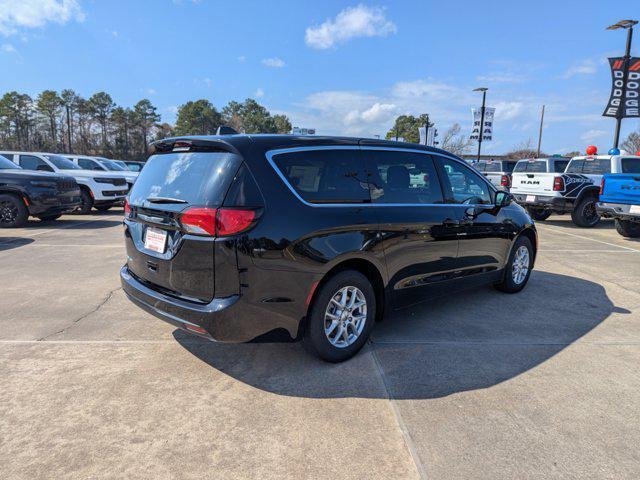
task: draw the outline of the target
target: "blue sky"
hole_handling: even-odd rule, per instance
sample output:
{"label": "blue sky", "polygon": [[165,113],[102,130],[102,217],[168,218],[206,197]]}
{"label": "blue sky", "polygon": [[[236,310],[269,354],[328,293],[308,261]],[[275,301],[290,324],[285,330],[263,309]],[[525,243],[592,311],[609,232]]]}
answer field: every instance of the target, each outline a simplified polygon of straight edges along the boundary
{"label": "blue sky", "polygon": [[[0,94],[13,89],[35,95],[42,90],[71,88],[86,96],[104,89],[121,105],[130,105],[147,96],[158,108],[165,122],[174,122],[176,107],[190,99],[207,98],[220,108],[229,101],[255,97],[272,111],[289,115],[294,125],[317,128],[321,134],[384,135],[398,113],[429,113],[441,132],[456,122],[468,133],[471,122],[470,108],[479,102],[479,95],[470,91],[477,86],[489,86],[488,105],[497,107],[493,142],[483,144],[486,152],[500,153],[530,139],[536,142],[540,105],[547,104],[543,149],[549,152],[567,152],[594,143],[604,150],[611,146],[614,120],[601,117],[611,86],[606,56],[623,54],[625,33],[606,31],[605,26],[624,18],[640,18],[637,1],[508,1],[325,1],[101,0],[0,0]],[[640,119],[623,121],[623,135],[640,127]]]}

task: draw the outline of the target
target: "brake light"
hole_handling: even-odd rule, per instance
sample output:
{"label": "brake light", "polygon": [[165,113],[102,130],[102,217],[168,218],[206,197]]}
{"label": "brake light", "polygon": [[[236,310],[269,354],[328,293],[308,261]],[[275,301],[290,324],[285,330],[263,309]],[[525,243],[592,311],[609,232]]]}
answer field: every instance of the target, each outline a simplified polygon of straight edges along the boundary
{"label": "brake light", "polygon": [[557,177],[554,177],[553,191],[560,191],[564,190],[565,186],[565,184],[563,178],[559,176],[555,176]]}
{"label": "brake light", "polygon": [[508,175],[502,175],[501,178],[501,186],[505,187],[509,187],[510,185],[510,180]]}
{"label": "brake light", "polygon": [[255,210],[229,209],[220,209],[218,212],[216,227],[218,236],[226,236],[239,233],[250,227],[255,218]]}
{"label": "brake light", "polygon": [[599,194],[602,195],[604,190],[605,182],[605,178],[603,177],[601,181],[600,189]]}
{"label": "brake light", "polygon": [[217,209],[205,208],[191,208],[182,214],[181,219],[181,223],[188,232],[193,234],[216,236],[216,221]]}
{"label": "brake light", "polygon": [[127,198],[125,198],[124,205],[124,214],[125,216],[129,216],[131,212],[131,208]]}
{"label": "brake light", "polygon": [[256,219],[256,213],[254,210],[238,209],[216,209],[195,207],[197,208],[191,208],[182,214],[181,219],[181,223],[187,232],[201,235],[220,236],[228,236],[240,233],[250,227]]}

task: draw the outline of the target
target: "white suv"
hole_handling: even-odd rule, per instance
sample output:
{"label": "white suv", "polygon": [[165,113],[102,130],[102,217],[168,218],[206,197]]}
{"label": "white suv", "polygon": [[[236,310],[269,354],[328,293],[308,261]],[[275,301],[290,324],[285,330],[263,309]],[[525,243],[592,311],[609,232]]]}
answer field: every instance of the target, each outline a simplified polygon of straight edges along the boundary
{"label": "white suv", "polygon": [[130,189],[140,173],[131,171],[112,160],[103,157],[69,154],[63,154],[64,157],[68,158],[81,168],[87,170],[111,172],[113,176],[123,176],[127,182]]}
{"label": "white suv", "polygon": [[129,188],[125,176],[116,176],[107,172],[82,169],[70,160],[62,156],[48,153],[30,152],[2,151],[0,154],[27,170],[45,171],[59,173],[73,177],[80,186],[81,194],[81,205],[79,209],[81,213],[89,213],[93,207],[100,211],[106,211],[115,204],[123,202]]}

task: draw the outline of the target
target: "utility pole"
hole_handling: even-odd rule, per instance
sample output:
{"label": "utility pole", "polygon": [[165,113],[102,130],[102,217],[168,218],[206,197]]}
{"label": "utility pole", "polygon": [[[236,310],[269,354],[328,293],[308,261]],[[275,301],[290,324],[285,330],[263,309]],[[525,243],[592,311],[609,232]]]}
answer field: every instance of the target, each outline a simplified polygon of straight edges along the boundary
{"label": "utility pole", "polygon": [[622,119],[624,114],[624,106],[626,99],[626,87],[628,75],[632,39],[633,33],[633,26],[637,24],[639,21],[631,20],[623,20],[613,25],[610,25],[606,30],[614,30],[622,28],[627,30],[627,37],[625,54],[623,58],[623,74],[621,92],[621,103],[616,120],[616,124],[614,136],[614,143],[613,148],[617,150],[619,143],[619,139]]}
{"label": "utility pole", "polygon": [[478,92],[482,92],[483,96],[482,98],[481,115],[479,134],[478,139],[477,162],[481,161],[480,160],[481,150],[481,145],[483,136],[484,124],[484,120],[486,100],[486,93],[488,88],[484,87],[480,87],[472,90]]}
{"label": "utility pole", "polygon": [[429,114],[426,114],[425,134],[425,145],[429,144],[428,143],[428,139],[429,123]]}
{"label": "utility pole", "polygon": [[540,158],[541,144],[544,117],[545,109],[545,105],[542,106],[541,115],[538,143],[537,148],[537,157],[535,158]]}

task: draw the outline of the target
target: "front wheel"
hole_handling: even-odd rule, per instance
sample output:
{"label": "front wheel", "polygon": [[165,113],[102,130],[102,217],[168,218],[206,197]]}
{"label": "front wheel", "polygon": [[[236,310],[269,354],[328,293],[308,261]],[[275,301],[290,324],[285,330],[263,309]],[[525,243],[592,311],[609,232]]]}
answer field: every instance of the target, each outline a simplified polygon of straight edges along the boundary
{"label": "front wheel", "polygon": [[543,221],[549,218],[552,213],[552,211],[551,210],[547,210],[540,208],[533,208],[531,207],[527,208],[528,212],[534,221]]}
{"label": "front wheel", "polygon": [[24,226],[27,222],[29,213],[27,208],[19,197],[8,194],[0,194],[0,228],[14,228]]}
{"label": "front wheel", "polygon": [[91,210],[93,206],[93,199],[88,191],[83,188],[80,191],[81,203],[77,211],[78,213],[83,214],[87,214],[91,213]]}
{"label": "front wheel", "polygon": [[494,286],[499,290],[508,293],[516,293],[522,290],[526,285],[531,274],[534,256],[533,248],[530,240],[525,236],[518,237],[513,246],[505,271],[503,281]]}
{"label": "front wheel", "polygon": [[305,348],[322,359],[329,362],[339,362],[347,360],[356,354],[364,345],[368,338],[373,327],[376,313],[376,299],[374,290],[368,279],[358,271],[352,270],[346,270],[336,274],[319,288],[309,313],[303,340]]}
{"label": "front wheel", "polygon": [[586,228],[591,228],[598,224],[600,220],[600,216],[597,211],[596,204],[596,197],[589,196],[582,199],[574,208],[571,214],[573,222],[578,226]]}
{"label": "front wheel", "polygon": [[640,237],[640,222],[636,222],[625,220],[615,219],[615,226],[618,233],[622,236],[628,238],[636,238]]}

